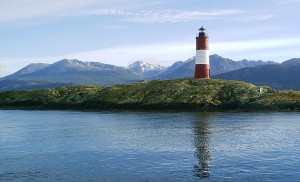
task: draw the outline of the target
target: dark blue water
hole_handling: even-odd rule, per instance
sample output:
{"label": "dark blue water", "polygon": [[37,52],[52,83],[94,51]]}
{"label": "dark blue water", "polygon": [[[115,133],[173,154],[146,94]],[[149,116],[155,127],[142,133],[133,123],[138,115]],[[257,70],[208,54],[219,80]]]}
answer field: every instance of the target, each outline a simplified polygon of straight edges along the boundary
{"label": "dark blue water", "polygon": [[196,113],[122,112],[80,112],[0,110],[0,181],[155,181],[292,181],[300,181],[300,113]]}

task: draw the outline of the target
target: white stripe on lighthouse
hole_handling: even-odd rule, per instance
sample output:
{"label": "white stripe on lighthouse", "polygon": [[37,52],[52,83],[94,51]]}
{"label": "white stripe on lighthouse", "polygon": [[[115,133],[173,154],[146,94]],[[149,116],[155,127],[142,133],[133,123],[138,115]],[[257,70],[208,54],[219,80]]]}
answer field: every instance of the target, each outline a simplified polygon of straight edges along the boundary
{"label": "white stripe on lighthouse", "polygon": [[196,50],[196,59],[195,64],[209,64],[209,51],[207,50]]}

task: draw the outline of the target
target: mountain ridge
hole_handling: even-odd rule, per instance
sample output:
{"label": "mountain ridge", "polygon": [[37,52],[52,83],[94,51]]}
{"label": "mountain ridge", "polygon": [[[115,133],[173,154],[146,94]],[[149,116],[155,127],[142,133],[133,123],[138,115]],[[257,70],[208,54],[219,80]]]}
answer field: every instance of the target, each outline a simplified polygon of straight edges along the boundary
{"label": "mountain ridge", "polygon": [[237,70],[232,71],[218,75],[213,76],[212,78],[221,79],[232,80],[236,80],[248,82],[257,85],[266,85],[276,89],[283,90],[300,90],[300,77],[299,72],[300,68],[300,64],[288,64],[284,63],[279,64],[267,65],[263,65],[252,67],[247,67]]}
{"label": "mountain ridge", "polygon": [[13,74],[0,79],[0,80],[11,79],[16,79],[20,81],[32,81],[52,83],[71,83],[79,85],[112,85],[122,83],[134,82],[135,81],[140,80],[140,78],[127,69],[122,67],[106,64],[94,62],[84,62],[74,59],[71,60],[67,59],[63,59],[47,66],[41,69],[37,69],[36,71],[30,72],[23,74]]}
{"label": "mountain ridge", "polygon": [[295,65],[296,64],[300,64],[300,58],[294,58],[290,59],[286,61],[285,61],[281,64],[291,64]]}
{"label": "mountain ridge", "polygon": [[[245,59],[240,61],[234,61],[230,59],[226,58],[224,58],[216,54],[212,55],[210,55],[210,63],[211,75],[215,75],[227,72],[234,70],[240,69],[245,67],[249,67],[267,64],[276,64],[275,62],[269,61],[265,62],[260,60],[258,61],[250,61]],[[166,70],[167,74],[163,73],[157,77],[161,79],[183,78],[194,77],[195,61],[196,57],[192,57],[186,61],[180,66],[176,69],[172,70],[173,71]],[[169,67],[170,69],[173,65]]]}
{"label": "mountain ridge", "polygon": [[51,64],[41,63],[32,63],[28,65],[16,72],[9,76],[17,76],[26,74],[31,73],[37,71],[41,69],[43,69],[50,65]]}

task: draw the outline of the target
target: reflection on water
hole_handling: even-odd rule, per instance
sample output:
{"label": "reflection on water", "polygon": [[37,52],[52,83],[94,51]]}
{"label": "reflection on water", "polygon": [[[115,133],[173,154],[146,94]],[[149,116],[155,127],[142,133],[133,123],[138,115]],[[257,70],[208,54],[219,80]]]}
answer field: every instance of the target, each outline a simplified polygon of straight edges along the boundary
{"label": "reflection on water", "polygon": [[196,157],[199,161],[198,165],[194,166],[195,175],[199,177],[208,177],[210,176],[209,165],[211,161],[211,156],[209,144],[210,142],[210,132],[209,130],[210,126],[209,121],[210,123],[210,114],[202,114],[195,118],[194,129],[194,140],[196,151],[195,150],[195,155]]}

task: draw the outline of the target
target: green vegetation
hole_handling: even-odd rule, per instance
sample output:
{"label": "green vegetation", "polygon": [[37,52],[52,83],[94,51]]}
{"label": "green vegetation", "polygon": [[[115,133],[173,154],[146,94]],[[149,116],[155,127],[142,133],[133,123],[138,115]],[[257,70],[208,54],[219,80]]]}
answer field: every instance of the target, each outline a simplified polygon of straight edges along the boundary
{"label": "green vegetation", "polygon": [[178,110],[222,111],[227,110],[300,110],[300,92],[296,91],[284,91],[280,92],[267,87],[258,87],[254,85],[238,81],[232,81],[213,79],[179,79],[163,81],[157,80],[147,82],[145,81],[129,84],[121,84],[110,87],[90,86],[62,87],[50,89],[27,91],[10,91],[0,93],[0,108],[50,109],[81,109],[85,110],[93,109],[97,110],[106,109],[141,109]]}

